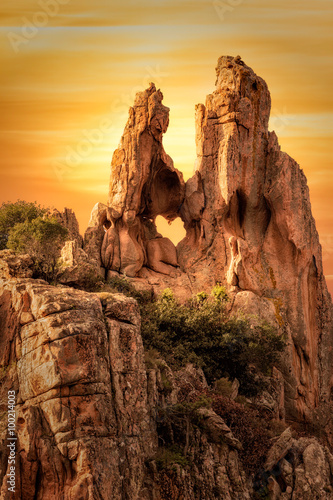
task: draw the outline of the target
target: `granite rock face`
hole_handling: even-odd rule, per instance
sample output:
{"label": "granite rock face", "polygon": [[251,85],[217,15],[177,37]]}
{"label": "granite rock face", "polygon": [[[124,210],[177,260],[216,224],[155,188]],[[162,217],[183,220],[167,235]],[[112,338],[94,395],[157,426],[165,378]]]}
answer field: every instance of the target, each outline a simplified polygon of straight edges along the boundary
{"label": "granite rock face", "polygon": [[102,297],[70,288],[54,287],[41,280],[19,277],[2,281],[0,289],[1,358],[0,365],[5,370],[1,386],[2,416],[6,416],[5,402],[8,389],[16,391],[16,434],[17,438],[16,489],[15,496],[8,492],[6,477],[8,463],[6,446],[7,428],[5,419],[1,419],[1,499],[64,499],[127,498],[139,498],[139,489],[143,480],[144,460],[152,455],[157,445],[147,400],[147,382],[140,331],[140,317],[136,300],[110,294]]}
{"label": "granite rock face", "polygon": [[[67,287],[54,287],[41,280],[31,279],[27,259],[23,256],[20,277],[15,277],[15,266],[8,266],[0,281],[0,364],[1,368],[0,473],[0,498],[6,500],[59,500],[95,499],[106,500],[151,500],[155,498],[174,498],[166,493],[171,490],[183,491],[183,479],[165,475],[157,470],[155,459],[158,443],[156,424],[156,412],[169,403],[177,404],[176,387],[173,396],[165,396],[161,368],[147,370],[140,331],[140,317],[136,301],[120,294],[102,293],[96,295]],[[192,500],[195,490],[205,492],[212,498],[213,488],[225,491],[228,498],[235,491],[233,498],[250,498],[250,490],[236,451],[239,445],[221,419],[212,412],[205,417],[214,420],[214,433],[226,434],[226,439],[219,438],[216,443],[206,437],[205,433],[197,432],[190,451],[197,456],[196,472],[187,471],[188,482],[182,498]],[[8,462],[6,404],[8,390],[15,391],[16,405],[16,480],[15,493],[9,493],[7,484]],[[165,363],[164,370],[168,377],[174,377]],[[3,260],[12,262],[5,250]],[[228,466],[228,473],[223,469],[223,462]],[[201,483],[200,476],[207,478]]]}
{"label": "granite rock face", "polygon": [[187,234],[177,248],[180,264],[199,288],[206,288],[218,281],[226,282],[238,301],[238,294],[253,293],[260,311],[269,301],[275,310],[275,318],[289,338],[288,353],[281,366],[285,381],[286,410],[289,417],[310,417],[312,410],[329,399],[332,385],[332,354],[333,338],[332,305],[323,274],[321,248],[312,214],[306,178],[297,163],[285,153],[281,152],[275,133],[268,130],[271,100],[266,83],[238,57],[220,57],[217,67],[216,91],[207,96],[206,105],[200,104],[196,106],[196,136],[197,152],[196,173],[186,184],[186,196],[181,211]]}
{"label": "granite rock face", "polygon": [[[178,412],[185,397],[208,389],[203,371],[190,364],[175,374],[161,359],[152,366],[145,363],[140,328],[140,317],[136,300],[114,293],[89,293],[62,286],[56,287],[30,277],[32,264],[27,256],[13,258],[10,252],[3,251],[0,256],[3,263],[0,281],[0,398],[0,498],[6,500],[75,500],[80,499],[97,500],[195,500],[199,498],[241,500],[254,498],[253,481],[246,475],[239,455],[242,445],[221,417],[211,410],[203,407],[196,410],[200,425],[186,424],[186,464],[164,468],[159,466],[160,428],[163,424],[172,433],[179,432],[179,425],[185,425],[182,415],[171,430],[169,420],[164,418],[170,410]],[[271,498],[291,500],[298,498],[332,498],[331,476],[333,472],[333,455],[314,438],[295,439],[288,428],[274,443],[268,454],[257,491],[269,494]],[[15,494],[8,493],[7,476],[9,472],[7,440],[7,393],[15,390],[16,479]]]}
{"label": "granite rock face", "polygon": [[316,439],[312,438],[301,438],[297,440],[293,438],[290,428],[287,428],[275,442],[269,451],[265,466],[265,470],[264,474],[269,494],[269,498],[291,500],[300,498],[310,500],[315,498],[328,500],[333,497],[333,489],[331,480],[332,474],[333,457],[328,448],[320,445]]}
{"label": "granite rock face", "polygon": [[168,275],[172,274],[178,266],[176,250],[172,242],[158,234],[154,222],[157,215],[161,215],[172,222],[179,214],[179,210],[184,198],[185,186],[182,175],[173,165],[171,158],[165,153],[162,143],[162,135],[166,132],[169,121],[169,109],[162,104],[163,94],[152,85],[145,91],[137,94],[134,105],[130,110],[128,120],[118,149],[114,152],[111,165],[111,177],[107,212],[102,223],[106,231],[101,249],[102,262],[105,268],[123,273],[131,277],[136,276],[144,265],[160,273]]}
{"label": "granite rock face", "polygon": [[79,247],[82,247],[82,237],[79,230],[79,225],[77,219],[73,210],[68,208],[64,208],[63,213],[56,209],[50,211],[49,215],[53,217],[62,225],[68,230],[68,239],[72,241],[74,240],[77,241]]}
{"label": "granite rock face", "polygon": [[[169,110],[162,103],[162,93],[153,86],[136,96],[120,145],[113,155],[108,203],[95,205],[83,242],[73,212],[53,213],[69,230],[70,238],[62,250],[63,272],[61,282],[76,285],[88,275],[117,276],[125,273],[135,288],[156,293],[169,286],[183,302],[194,292],[210,289],[217,281],[225,284],[231,297],[230,313],[252,314],[277,326],[288,338],[287,350],[271,377],[274,392],[262,391],[255,403],[277,419],[318,424],[333,445],[332,404],[332,304],[323,275],[320,246],[313,218],[305,176],[294,160],[280,150],[275,133],[268,131],[270,96],[266,84],[240,58],[223,57],[218,60],[216,90],[196,110],[197,161],[194,176],[185,183],[162,146],[162,135],[167,131]],[[203,372],[190,365],[174,373],[163,360],[150,366],[145,358],[140,330],[141,318],[136,300],[114,293],[89,293],[32,279],[34,265],[29,255],[18,256],[7,250],[0,252],[0,499],[34,500],[141,500],[254,499],[254,490],[271,499],[332,499],[333,455],[316,438],[296,438],[289,428],[273,441],[257,484],[245,474],[240,454],[243,446],[220,416],[206,407],[197,409],[195,426],[182,415],[172,428],[166,414],[179,411],[183,395],[205,393],[207,385]],[[6,406],[8,390],[16,391],[16,494],[10,495],[7,486],[8,460]],[[158,428],[164,426],[172,435],[185,425],[185,464],[175,463],[171,469],[161,467],[161,434]],[[158,234],[155,223],[157,214],[169,220],[181,216],[187,233],[176,249],[170,240]]]}
{"label": "granite rock face", "polygon": [[[288,348],[279,368],[285,380],[285,412],[289,418],[312,420],[314,410],[330,402],[332,385],[333,339],[332,303],[323,274],[321,248],[311,209],[306,177],[296,162],[280,149],[276,135],[268,130],[271,101],[266,83],[238,57],[223,56],[218,60],[216,90],[206,98],[206,105],[196,105],[196,134],[197,156],[194,175],[184,184],[182,176],[173,166],[172,161],[163,149],[162,136],[167,130],[169,110],[162,103],[162,94],[153,84],[145,91],[137,94],[121,142],[112,159],[108,205],[98,204],[94,209],[91,223],[85,237],[85,249],[92,258],[99,260],[101,272],[119,272],[133,278],[146,279],[157,293],[167,286],[175,289],[178,297],[184,300],[194,292],[209,291],[216,282],[225,283],[234,299],[234,311],[245,308],[245,295],[252,313],[277,325],[288,339]],[[186,230],[186,237],[175,248],[171,241],[157,233],[155,219],[158,214],[170,220],[180,215]]]}

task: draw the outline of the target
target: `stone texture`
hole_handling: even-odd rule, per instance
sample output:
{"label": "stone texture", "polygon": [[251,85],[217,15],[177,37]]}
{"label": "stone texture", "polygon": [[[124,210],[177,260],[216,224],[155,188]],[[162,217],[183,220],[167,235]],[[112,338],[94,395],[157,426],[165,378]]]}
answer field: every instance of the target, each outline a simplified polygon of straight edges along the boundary
{"label": "stone texture", "polygon": [[288,351],[280,366],[285,382],[285,402],[287,415],[294,418],[302,417],[311,419],[313,410],[320,404],[329,400],[332,383],[332,304],[323,275],[321,250],[311,208],[305,175],[294,160],[280,150],[275,133],[267,131],[270,109],[270,96],[266,83],[238,57],[228,57],[218,59],[216,90],[206,98],[206,105],[200,104],[196,107],[196,139],[197,149],[196,174],[187,182],[185,200],[181,214],[188,234],[177,246],[179,262],[190,278],[194,289],[207,289],[217,281],[225,282],[236,295],[235,304],[238,308],[246,295],[259,313],[276,320],[288,338]]}
{"label": "stone texture", "polygon": [[52,209],[48,214],[53,217],[62,225],[67,228],[68,232],[68,239],[77,241],[79,247],[82,247],[82,237],[79,231],[79,225],[77,220],[75,214],[72,209],[64,208],[63,213],[56,209]]}
{"label": "stone texture", "polygon": [[[245,475],[238,453],[242,446],[222,419],[210,409],[200,408],[195,411],[200,426],[189,423],[189,437],[186,455],[189,464],[182,467],[176,464],[167,469],[157,469],[156,454],[158,447],[158,425],[163,424],[163,414],[197,393],[208,389],[202,370],[189,365],[174,374],[164,361],[157,359],[146,366],[140,331],[140,317],[137,302],[120,294],[106,293],[88,293],[66,287],[54,287],[41,280],[9,276],[6,268],[2,277],[0,292],[0,316],[1,416],[6,413],[5,401],[8,390],[16,390],[16,423],[17,451],[20,458],[16,463],[16,494],[9,496],[5,475],[7,471],[6,419],[0,419],[0,497],[6,500],[13,499],[73,500],[78,498],[110,500],[197,499],[254,499],[251,482]],[[333,469],[333,455],[313,438],[294,439],[288,428],[274,443],[267,456],[265,467],[265,485],[272,498],[292,500],[300,498],[332,498],[331,476]],[[18,273],[14,265],[10,273]]]}
{"label": "stone texture", "polygon": [[242,445],[233,435],[229,427],[225,423],[222,418],[218,416],[215,412],[206,408],[200,408],[196,411],[198,415],[201,420],[201,424],[209,435],[213,441],[218,443],[222,441],[226,442],[230,447],[240,450],[242,449]]}
{"label": "stone texture", "polygon": [[251,291],[240,291],[234,296],[232,306],[231,313],[235,315],[245,315],[251,318],[251,322],[256,324],[262,322],[266,322],[279,328],[279,322],[281,321],[280,316],[277,312],[275,307],[273,301],[263,297],[261,297]]}
{"label": "stone texture", "polygon": [[[102,300],[96,295],[69,288],[53,287],[43,281],[24,278],[11,278],[2,284],[0,292],[1,355],[0,366],[6,369],[5,383],[1,384],[1,402],[5,402],[8,389],[16,390],[17,448],[20,460],[16,461],[17,493],[9,497],[5,480],[7,451],[5,446],[6,428],[1,428],[1,498],[34,499],[119,498],[139,498],[139,490],[144,476],[144,460],[153,454],[156,442],[147,401],[147,380],[144,362],[138,308],[135,300],[115,295]],[[1,411],[6,411],[2,404]]]}
{"label": "stone texture", "polygon": [[110,226],[110,224],[107,219],[107,206],[101,203],[96,203],[92,210],[87,230],[85,232],[84,237],[83,248],[89,259],[95,261],[101,269],[104,269],[104,276],[105,274],[105,268],[103,267],[101,255],[101,250],[105,232]]}
{"label": "stone texture", "polygon": [[134,106],[130,108],[128,121],[118,149],[114,152],[111,165],[111,173],[107,215],[107,228],[101,250],[103,267],[134,277],[144,265],[160,273],[170,275],[178,265],[176,251],[172,242],[158,234],[154,222],[157,215],[161,215],[171,222],[179,215],[180,207],[184,199],[185,187],[182,174],[174,168],[171,158],[165,153],[162,143],[162,135],[166,132],[169,121],[169,109],[162,104],[163,95],[152,83],[147,90],[136,95]]}
{"label": "stone texture", "polygon": [[60,267],[57,280],[63,284],[79,286],[83,286],[88,283],[93,283],[98,277],[105,278],[105,271],[100,265],[97,259],[95,259],[88,255],[83,249],[79,247],[77,240],[66,241],[61,251],[61,255],[59,261],[59,265]]}
{"label": "stone texture", "polygon": [[326,447],[324,447],[314,438],[301,438],[297,440],[293,438],[289,428],[277,439],[269,451],[265,466],[267,472],[266,477],[267,488],[271,493],[269,498],[273,498],[286,500],[311,499],[330,500],[333,496],[333,490],[331,482],[332,474],[331,464],[333,457]]}
{"label": "stone texture", "polygon": [[274,465],[279,462],[283,458],[284,458],[288,451],[292,447],[293,441],[292,432],[290,428],[287,428],[281,435],[269,451],[266,459],[265,466],[265,470],[269,471],[269,470],[273,469]]}
{"label": "stone texture", "polygon": [[78,286],[91,283],[98,277],[105,278],[105,270],[102,266],[101,257],[101,246],[105,232],[104,223],[106,219],[106,206],[98,202],[93,209],[89,223],[83,239],[80,235],[78,223],[74,214],[71,210],[67,209],[62,214],[57,211],[53,211],[61,224],[62,223],[69,231],[68,239],[62,249],[59,263],[60,269],[58,280],[61,283],[68,285]]}
{"label": "stone texture", "polygon": [[0,250],[0,279],[3,283],[3,281],[12,277],[25,278],[31,278],[33,274],[33,262],[32,258],[28,255],[17,254],[10,250]]}
{"label": "stone texture", "polygon": [[[269,132],[270,96],[266,83],[238,57],[223,56],[218,60],[216,90],[206,98],[206,105],[200,104],[196,106],[196,134],[197,156],[194,176],[185,183],[163,149],[162,136],[167,129],[169,110],[162,103],[162,93],[153,85],[137,95],[119,146],[112,159],[108,205],[97,204],[94,208],[90,225],[85,236],[85,250],[107,273],[118,272],[146,280],[157,295],[166,287],[173,288],[178,299],[185,301],[192,293],[204,290],[209,291],[216,282],[226,283],[233,298],[233,311],[253,314],[276,325],[288,340],[288,347],[278,368],[284,379],[284,406],[280,412],[290,418],[311,420],[320,407],[330,403],[332,383],[333,337],[332,303],[323,275],[321,249],[311,208],[305,175],[295,161],[281,151],[275,133]],[[176,252],[172,243],[157,233],[154,220],[158,213],[171,220],[179,215],[184,222],[186,237],[178,244]]]}
{"label": "stone texture", "polygon": [[[5,418],[0,421],[0,497],[5,500],[13,499],[22,500],[127,499],[135,500],[165,498],[166,491],[179,491],[182,499],[196,499],[196,490],[205,498],[250,498],[250,489],[236,451],[240,445],[223,421],[214,412],[202,409],[205,426],[201,431],[196,430],[188,451],[189,456],[195,467],[177,468],[177,475],[157,471],[155,459],[158,444],[157,415],[161,408],[177,404],[181,395],[176,383],[190,383],[194,389],[204,389],[208,387],[202,372],[190,364],[175,376],[163,359],[147,371],[140,331],[141,322],[137,302],[120,294],[104,293],[95,294],[60,286],[54,287],[44,281],[11,276],[17,272],[17,267],[5,268],[0,287],[0,372],[3,379],[0,387],[1,415],[6,415],[5,401],[8,390],[16,390],[16,427],[17,445],[16,494],[8,494],[6,482],[8,452],[6,446],[7,431]],[[22,256],[22,265],[27,261]]]}
{"label": "stone texture", "polygon": [[[254,321],[265,320],[275,324],[288,338],[288,348],[278,368],[273,368],[271,390],[259,394],[256,404],[270,410],[275,419],[308,420],[324,429],[329,440],[332,433],[332,308],[322,271],[321,250],[312,216],[306,178],[294,160],[281,152],[274,132],[268,132],[270,98],[266,83],[238,58],[223,57],[218,60],[216,90],[196,110],[197,163],[195,175],[185,183],[162,146],[162,135],[167,130],[169,110],[162,103],[162,93],[153,86],[137,95],[120,144],[112,159],[109,203],[95,205],[83,245],[72,210],[53,213],[71,234],[62,252],[65,283],[78,283],[89,272],[109,276],[126,274],[136,288],[157,293],[169,286],[183,302],[195,291],[208,290],[218,281],[227,284],[232,297],[231,312],[257,315]],[[190,364],[174,374],[163,360],[145,360],[140,330],[141,321],[136,300],[112,293],[91,294],[63,286],[54,287],[41,280],[32,280],[32,259],[3,251],[0,257],[0,498],[29,500],[84,499],[147,500],[246,499],[255,498],[251,480],[246,476],[239,455],[242,446],[222,419],[210,409],[201,408],[194,413],[202,425],[194,425],[183,413],[173,425],[165,416],[170,411],[177,415],[182,404],[208,389],[203,372]],[[332,499],[333,455],[314,438],[295,438],[289,428],[272,442],[262,474],[262,489],[271,499]],[[7,461],[5,403],[8,390],[16,390],[17,480],[16,495],[9,495],[6,485]],[[159,438],[158,427],[163,425],[176,435],[185,424],[186,436],[185,453],[188,464],[162,469],[158,467]],[[155,216],[162,215],[169,220],[181,215],[187,232],[185,239],[176,247],[156,231]]]}

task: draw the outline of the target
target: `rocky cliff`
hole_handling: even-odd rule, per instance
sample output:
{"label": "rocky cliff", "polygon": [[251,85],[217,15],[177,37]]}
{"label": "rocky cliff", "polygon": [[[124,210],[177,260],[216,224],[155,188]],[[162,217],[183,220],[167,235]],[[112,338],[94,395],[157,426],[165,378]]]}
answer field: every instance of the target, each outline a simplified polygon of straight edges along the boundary
{"label": "rocky cliff", "polygon": [[[249,488],[236,451],[240,444],[221,421],[215,422],[218,445],[198,433],[190,447],[197,463],[195,472],[178,470],[170,477],[159,473],[154,462],[158,444],[156,412],[166,405],[160,369],[146,369],[140,332],[140,317],[136,300],[117,294],[92,294],[70,288],[54,287],[43,281],[31,279],[31,262],[28,257],[19,259],[5,251],[2,256],[0,308],[1,316],[1,364],[3,368],[1,390],[1,442],[0,451],[1,499],[113,499],[134,499],[177,498],[173,492],[185,491],[182,498],[194,499],[194,487],[203,492],[202,498],[221,498],[224,493],[235,498],[249,498]],[[15,494],[8,491],[7,408],[7,390],[16,391],[16,447]],[[168,401],[177,402],[175,393]]]}
{"label": "rocky cliff", "polygon": [[[277,323],[289,339],[288,351],[280,366],[285,380],[285,404],[288,417],[311,419],[315,408],[330,401],[332,384],[333,327],[332,318],[332,303],[323,274],[321,248],[312,214],[306,178],[297,163],[280,149],[275,133],[268,131],[271,99],[266,83],[238,57],[224,57],[219,59],[216,71],[216,90],[207,97],[206,105],[196,105],[196,130],[197,158],[194,176],[184,184],[182,176],[173,166],[162,145],[162,136],[168,125],[168,109],[162,103],[162,95],[153,84],[144,92],[138,93],[120,144],[112,159],[108,206],[98,207],[100,222],[95,222],[95,231],[106,229],[101,246],[102,268],[121,272],[132,277],[143,277],[157,289],[159,283],[179,290],[179,295],[188,296],[190,292],[210,289],[217,282],[226,283],[234,298],[235,310],[245,309],[260,315],[263,309],[270,310],[269,319]],[[157,233],[155,219],[158,214],[171,220],[178,216],[184,221],[186,236],[175,249],[171,241]]]}
{"label": "rocky cliff", "polygon": [[242,302],[243,291],[249,291],[253,306],[261,299],[267,299],[274,305],[277,322],[286,330],[290,343],[289,352],[281,367],[285,380],[286,409],[290,417],[310,417],[311,411],[321,403],[330,401],[332,382],[332,345],[333,340],[332,303],[323,274],[321,248],[312,214],[306,178],[297,163],[285,153],[281,152],[275,133],[267,131],[270,112],[270,96],[266,83],[238,58],[220,57],[217,67],[216,90],[207,97],[206,105],[199,104],[196,108],[196,132],[197,154],[196,174],[186,183],[186,196],[181,212],[187,231],[186,237],[178,246],[179,261],[183,269],[203,288],[207,282],[226,281],[234,291],[236,301]]}
{"label": "rocky cliff", "polygon": [[[201,371],[189,366],[174,374],[162,360],[145,363],[140,328],[140,317],[136,300],[114,293],[90,293],[61,286],[56,287],[30,277],[32,263],[28,256],[18,257],[7,251],[3,251],[0,283],[1,359],[0,482],[0,499],[43,500],[93,500],[153,500],[240,499],[265,498],[293,500],[298,499],[332,499],[333,457],[328,448],[311,437],[297,438],[290,428],[271,440],[265,463],[249,475],[243,464],[243,444],[219,415],[218,404],[215,410],[186,402],[207,391],[207,385]],[[258,433],[247,451],[250,462],[255,461],[256,452],[251,446],[267,447],[267,437],[262,427],[256,430],[242,405],[233,403],[242,436]],[[13,492],[8,491],[11,472],[9,462],[7,405],[8,391],[15,392],[15,487]],[[187,451],[174,453],[174,449]]]}
{"label": "rocky cliff", "polygon": [[[0,377],[1,383],[0,438],[0,499],[94,499],[167,500],[279,498],[288,500],[333,498],[333,458],[327,444],[332,444],[332,304],[323,275],[320,246],[313,218],[305,176],[295,161],[280,150],[275,133],[268,131],[270,96],[266,84],[240,58],[223,57],[218,60],[216,90],[196,110],[197,161],[194,176],[186,182],[164,150],[161,139],[167,129],[169,109],[162,104],[163,94],[153,85],[137,95],[118,149],[113,154],[108,204],[96,204],[82,243],[74,215],[70,210],[55,215],[70,231],[70,239],[62,250],[61,285],[55,286],[34,278],[30,256],[18,256],[7,250],[0,253]],[[240,404],[215,398],[212,405],[197,404],[211,394],[202,372],[191,365],[173,373],[163,359],[145,360],[140,328],[141,320],[136,300],[117,293],[90,293],[77,289],[89,278],[113,278],[125,274],[133,287],[154,294],[170,286],[183,301],[194,292],[210,290],[216,282],[225,284],[231,297],[231,312],[251,313],[274,324],[287,339],[287,349],[272,375],[273,394],[264,393],[244,407]],[[8,391],[15,391],[15,493],[8,492],[9,464],[7,405]],[[155,221],[157,214],[171,220],[181,216],[187,235],[177,248],[157,231]],[[282,427],[276,432],[264,432],[266,408]],[[301,423],[322,431],[316,438],[296,433]],[[257,469],[249,464],[253,442],[253,456],[264,457]],[[229,409],[230,427],[225,423],[225,404]]]}

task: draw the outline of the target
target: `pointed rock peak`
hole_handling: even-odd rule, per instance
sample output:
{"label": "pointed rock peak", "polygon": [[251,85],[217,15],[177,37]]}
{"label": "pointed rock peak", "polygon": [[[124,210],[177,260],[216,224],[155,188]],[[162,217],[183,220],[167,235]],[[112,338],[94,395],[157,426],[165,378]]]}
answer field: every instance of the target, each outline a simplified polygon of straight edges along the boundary
{"label": "pointed rock peak", "polygon": [[137,128],[139,132],[143,131],[145,129],[150,132],[154,139],[162,143],[162,136],[167,130],[169,123],[169,113],[170,109],[162,104],[163,99],[163,95],[159,88],[157,91],[154,83],[150,83],[150,86],[145,90],[136,94],[133,107],[130,108],[129,120],[127,124],[127,128]]}
{"label": "pointed rock peak", "polygon": [[[286,411],[288,415],[301,415],[306,419],[322,398],[325,402],[332,387],[331,374],[332,352],[330,347],[332,326],[332,307],[323,276],[321,249],[312,213],[306,179],[298,164],[286,154],[281,152],[276,135],[267,131],[270,109],[270,96],[266,83],[238,57],[224,56],[218,60],[216,90],[207,96],[205,105],[198,105],[196,109],[196,136],[197,156],[196,167],[200,174],[187,181],[185,199],[182,209],[187,235],[177,248],[180,265],[188,273],[192,273],[203,289],[215,282],[226,282],[235,297],[235,304],[243,302],[243,294],[252,294],[245,298],[251,303],[252,313],[260,315],[264,307],[269,310],[268,304],[274,306],[271,322],[276,322],[288,338],[289,346],[286,358],[280,365],[286,384]],[[320,376],[317,368],[320,361],[322,368]]]}
{"label": "pointed rock peak", "polygon": [[268,131],[268,125],[271,103],[270,94],[266,83],[263,79],[256,75],[254,71],[241,60],[240,56],[223,56],[219,58],[216,69],[216,90],[212,95],[207,97],[207,102],[206,106],[210,111],[210,108],[221,108],[220,112],[228,113],[233,112],[238,114],[233,117],[236,122],[240,121],[243,122],[246,117],[253,114],[253,125],[262,127],[263,131]]}
{"label": "pointed rock peak", "polygon": [[107,217],[107,227],[101,251],[102,263],[106,269],[125,273],[129,276],[136,276],[144,265],[164,274],[171,274],[178,265],[176,251],[172,242],[158,234],[155,223],[155,218],[160,215],[171,221],[178,217],[185,194],[185,185],[182,174],[174,168],[172,160],[165,152],[162,143],[162,138],[168,127],[169,121],[169,108],[162,104],[163,95],[152,82],[147,90],[136,94],[134,106],[130,108],[129,117],[119,147],[114,153],[112,160]]}
{"label": "pointed rock peak", "polygon": [[[102,206],[100,219],[105,227],[96,235],[102,240],[101,259],[103,267],[110,272],[116,271],[134,277],[143,275],[148,269],[174,277],[178,265],[191,281],[192,291],[209,290],[217,282],[225,283],[239,308],[249,303],[253,314],[266,315],[288,338],[288,350],[279,367],[285,382],[285,412],[290,417],[301,416],[307,419],[321,401],[327,402],[332,388],[331,372],[332,360],[332,306],[323,275],[321,250],[311,208],[306,179],[296,162],[280,150],[276,135],[268,132],[270,96],[266,83],[238,57],[224,56],[218,59],[216,88],[196,110],[196,173],[185,185],[182,176],[164,150],[161,140],[169,122],[169,108],[163,105],[163,94],[152,84],[144,91],[137,94],[119,146],[112,159],[109,199],[106,211]],[[186,236],[175,248],[171,241],[158,234],[154,220],[159,214],[171,221],[180,215],[185,224]]]}

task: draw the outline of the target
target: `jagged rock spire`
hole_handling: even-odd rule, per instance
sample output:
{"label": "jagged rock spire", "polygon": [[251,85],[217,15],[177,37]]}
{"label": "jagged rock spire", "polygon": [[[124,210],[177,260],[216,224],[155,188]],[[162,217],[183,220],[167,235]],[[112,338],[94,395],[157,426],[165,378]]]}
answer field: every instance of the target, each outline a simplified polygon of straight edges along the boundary
{"label": "jagged rock spire", "polygon": [[162,104],[163,95],[152,83],[148,89],[136,95],[134,106],[130,108],[128,120],[119,147],[114,153],[111,166],[111,173],[106,226],[107,230],[102,247],[102,260],[106,268],[125,273],[129,276],[135,276],[144,265],[164,274],[170,274],[177,265],[176,249],[170,240],[158,234],[154,222],[157,215],[161,215],[171,222],[179,215],[179,210],[184,198],[185,188],[182,174],[174,168],[171,158],[165,153],[162,143],[162,135],[166,132],[169,122],[169,109]]}
{"label": "jagged rock spire", "polygon": [[[323,273],[321,247],[312,213],[306,177],[296,162],[280,149],[275,133],[268,131],[270,108],[270,96],[266,83],[260,78],[238,57],[223,56],[218,60],[216,90],[206,98],[206,105],[199,104],[196,108],[197,173],[187,183],[182,215],[187,229],[187,237],[178,245],[179,263],[203,287],[215,281],[226,281],[235,295],[235,303],[243,303],[245,295],[252,304],[268,301],[274,306],[275,318],[280,328],[284,330],[289,340],[287,353],[281,365],[285,380],[286,407],[288,415],[309,417],[313,410],[330,399],[332,364],[331,352],[333,343],[332,326],[332,304]],[[200,216],[197,203],[190,200],[202,199]]]}

